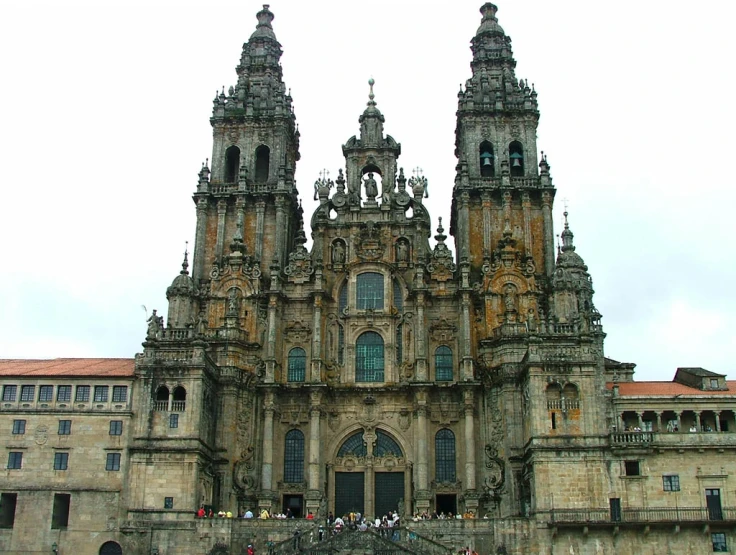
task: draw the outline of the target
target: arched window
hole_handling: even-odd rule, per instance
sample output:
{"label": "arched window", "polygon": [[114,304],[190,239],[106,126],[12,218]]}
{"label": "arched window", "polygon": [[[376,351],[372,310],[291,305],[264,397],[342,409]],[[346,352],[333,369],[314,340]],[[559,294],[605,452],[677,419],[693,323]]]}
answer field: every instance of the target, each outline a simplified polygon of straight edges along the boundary
{"label": "arched window", "polygon": [[363,432],[357,432],[344,441],[339,450],[337,456],[340,457],[350,456],[363,457],[367,455],[367,449],[363,437]]}
{"label": "arched window", "polygon": [[393,293],[394,307],[399,311],[403,311],[403,293],[400,285],[398,280],[393,280]]}
{"label": "arched window", "polygon": [[357,308],[361,310],[371,309],[378,310],[382,310],[384,306],[384,277],[381,273],[367,272],[357,276],[357,291],[356,300]]}
{"label": "arched window", "polygon": [[288,357],[288,363],[287,382],[304,382],[306,373],[306,353],[304,349],[297,347],[290,350]]}
{"label": "arched window", "polygon": [[493,147],[489,141],[483,141],[480,146],[479,153],[480,173],[482,177],[493,177],[495,173],[494,168],[495,168],[494,161],[495,163]]}
{"label": "arched window", "polygon": [[348,291],[347,284],[344,282],[340,289],[339,293],[338,304],[339,314],[342,315],[347,307],[348,301]]}
{"label": "arched window", "polygon": [[186,399],[187,395],[186,390],[183,386],[178,386],[173,390],[172,411],[178,412],[184,411],[186,406]]}
{"label": "arched window", "polygon": [[169,391],[168,387],[164,386],[159,386],[156,391],[155,395],[155,399],[158,401],[167,401],[168,403],[169,395]]}
{"label": "arched window", "polygon": [[376,441],[373,450],[373,456],[378,457],[382,457],[388,455],[393,455],[397,457],[402,457],[403,455],[401,448],[396,441],[383,431],[378,430],[376,433]]}
{"label": "arched window", "polygon": [[265,183],[268,179],[269,175],[270,155],[270,150],[268,146],[262,145],[255,150],[255,182],[260,183]]}
{"label": "arched window", "polygon": [[380,382],[384,381],[384,343],[382,338],[378,333],[369,331],[364,333],[358,337],[356,344],[356,382]]}
{"label": "arched window", "polygon": [[524,176],[524,155],[522,143],[515,141],[509,145],[509,150],[510,172],[512,176]]}
{"label": "arched window", "polygon": [[99,555],[122,555],[123,552],[121,546],[117,543],[113,541],[110,541],[103,543],[99,550]]}
{"label": "arched window", "polygon": [[301,483],[304,479],[304,436],[302,432],[298,430],[292,430],[287,433],[285,438],[284,461],[284,483]]}
{"label": "arched window", "polygon": [[437,482],[454,482],[456,479],[456,464],[455,437],[452,431],[448,429],[440,429],[435,436],[435,460],[436,466],[435,470]]}
{"label": "arched window", "polygon": [[446,346],[439,346],[435,352],[435,377],[436,381],[451,381],[453,377],[453,357],[451,349]]}
{"label": "arched window", "polygon": [[230,146],[225,152],[224,182],[229,183],[234,183],[237,179],[240,160],[240,149],[236,146]]}

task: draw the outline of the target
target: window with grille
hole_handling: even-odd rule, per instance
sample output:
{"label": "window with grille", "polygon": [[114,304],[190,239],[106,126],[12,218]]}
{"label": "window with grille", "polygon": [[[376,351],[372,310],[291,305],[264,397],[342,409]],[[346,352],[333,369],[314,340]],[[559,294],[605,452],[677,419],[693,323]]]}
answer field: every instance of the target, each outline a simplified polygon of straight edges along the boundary
{"label": "window with grille", "polygon": [[22,469],[22,464],[23,452],[10,452],[9,455],[7,469]]}
{"label": "window with grille", "polygon": [[12,433],[15,435],[21,435],[25,434],[26,422],[26,420],[14,420],[13,422],[13,426]]}
{"label": "window with grille", "polygon": [[287,381],[292,382],[304,382],[306,373],[306,353],[304,349],[297,347],[290,350],[288,357],[288,362]]}
{"label": "window with grille", "polygon": [[120,469],[121,453],[108,453],[106,459],[106,465],[105,469],[108,471],[119,471]]}
{"label": "window with grille", "polygon": [[284,483],[299,483],[303,481],[304,477],[304,436],[302,432],[298,430],[291,430],[286,435],[285,440],[284,463]]}
{"label": "window with grille", "polygon": [[128,390],[127,386],[113,386],[112,395],[112,401],[115,402],[122,403],[127,401],[127,390]]}
{"label": "window with grille", "polygon": [[342,315],[347,307],[348,301],[348,291],[347,284],[344,283],[340,288],[338,302],[339,314]]}
{"label": "window with grille", "polygon": [[364,441],[362,431],[354,434],[344,441],[339,450],[337,456],[339,457],[343,457],[351,455],[358,457],[365,457],[367,454],[367,449]]}
{"label": "window with grille", "polygon": [[395,348],[396,356],[396,360],[397,364],[401,364],[403,361],[403,324],[398,324],[396,328]]}
{"label": "window with grille", "polygon": [[90,399],[90,386],[86,385],[79,385],[76,389],[75,402],[88,402]]}
{"label": "window with grille", "polygon": [[54,453],[54,470],[68,470],[68,459],[69,453]]}
{"label": "window with grille", "polygon": [[399,445],[387,434],[379,430],[376,433],[376,440],[373,451],[373,456],[378,457],[382,457],[388,455],[393,455],[397,457],[402,457],[402,451]]}
{"label": "window with grille", "polygon": [[451,349],[446,346],[439,346],[435,352],[435,373],[436,381],[451,381],[453,377],[453,357]]}
{"label": "window with grille", "polygon": [[663,491],[669,491],[673,492],[680,491],[679,475],[663,475]]}
{"label": "window with grille", "polygon": [[3,388],[3,393],[2,400],[8,402],[13,402],[16,400],[17,392],[17,385],[5,385]]}
{"label": "window with grille", "polygon": [[109,434],[110,435],[122,435],[123,426],[123,422],[120,420],[112,420],[114,421],[110,421]]}
{"label": "window with grille", "polygon": [[49,385],[42,385],[39,389],[39,399],[38,397],[39,402],[49,402],[53,400],[53,386]]}
{"label": "window with grille", "polygon": [[403,295],[401,287],[398,280],[393,280],[393,294],[394,306],[400,313],[403,309]]}
{"label": "window with grille", "polygon": [[435,450],[436,478],[437,482],[454,482],[456,479],[456,464],[455,437],[452,431],[448,429],[443,429],[438,431],[435,437]]}
{"label": "window with grille", "polygon": [[179,426],[179,414],[177,413],[171,413],[169,417],[169,427],[172,428],[178,428]]}
{"label": "window with grille", "polygon": [[109,386],[95,386],[94,391],[94,402],[107,402],[109,398]]}
{"label": "window with grille", "polygon": [[626,476],[637,476],[641,475],[640,470],[640,462],[637,460],[628,460],[624,462],[624,468]]}
{"label": "window with grille", "polygon": [[384,379],[384,343],[382,338],[377,332],[364,332],[358,339],[356,343],[356,382],[382,382]]}
{"label": "window with grille", "polygon": [[173,509],[174,507],[174,498],[172,497],[165,497],[164,502],[164,508],[167,509]]}
{"label": "window with grille", "polygon": [[35,385],[23,385],[21,388],[21,401],[30,402],[34,400],[35,389]]}
{"label": "window with grille", "polygon": [[357,276],[356,301],[357,309],[362,310],[370,309],[377,310],[382,310],[384,301],[384,277],[381,273],[367,272]]}
{"label": "window with grille", "polygon": [[72,385],[61,385],[63,386],[58,386],[57,391],[57,402],[71,402]]}
{"label": "window with grille", "polygon": [[712,546],[713,552],[728,552],[726,538],[726,534],[721,532],[716,533],[712,533],[711,536]]}
{"label": "window with grille", "polygon": [[72,424],[71,420],[60,420],[59,423],[58,431],[58,435],[70,435],[71,433],[71,424]]}

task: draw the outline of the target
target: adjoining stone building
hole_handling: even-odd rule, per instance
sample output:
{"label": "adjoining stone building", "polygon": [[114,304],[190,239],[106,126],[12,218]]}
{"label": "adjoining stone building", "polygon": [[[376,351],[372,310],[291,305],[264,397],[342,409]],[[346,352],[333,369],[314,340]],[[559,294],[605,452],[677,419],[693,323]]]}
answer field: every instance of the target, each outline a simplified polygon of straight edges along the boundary
{"label": "adjoining stone building", "polygon": [[[736,383],[700,368],[680,368],[672,383],[633,382],[633,366],[604,357],[604,335],[587,266],[576,251],[566,214],[561,247],[555,248],[552,215],[555,192],[546,158],[537,154],[538,93],[515,75],[511,44],[489,2],[472,43],[472,74],[459,94],[456,135],[457,175],[451,195],[451,220],[433,225],[424,201],[428,180],[420,174],[407,178],[399,162],[402,145],[386,133],[370,81],[369,103],[359,118],[360,131],[342,145],[346,165],[335,180],[319,179],[313,189],[319,204],[309,220],[314,245],[308,251],[304,217],[294,179],[300,140],[268,6],[257,14],[258,26],[244,46],[234,86],[214,98],[212,163],[201,168],[194,198],[197,220],[191,275],[188,257],[167,292],[168,317],[151,316],[143,352],[132,361],[3,361],[0,365],[3,389],[0,423],[9,453],[8,469],[0,482],[0,549],[19,552],[55,545],[81,553],[202,553],[218,544],[238,553],[250,541],[261,547],[290,536],[296,526],[311,534],[328,513],[360,512],[373,517],[396,509],[421,541],[435,540],[437,549],[470,544],[482,553],[706,553],[725,550],[734,542],[733,455],[736,444]],[[294,513],[296,521],[194,520],[193,513],[202,505],[239,514],[248,509]],[[112,399],[70,402],[70,387],[112,387]],[[473,519],[411,520],[422,512],[473,515]],[[33,507],[46,529],[37,536],[24,516]],[[72,433],[47,442],[58,422],[71,422]],[[22,439],[9,432],[22,420],[29,430]],[[6,402],[5,387],[22,392]],[[113,422],[120,422],[122,433],[112,438]],[[66,452],[68,468],[54,468]],[[117,469],[107,468],[117,452]]]}

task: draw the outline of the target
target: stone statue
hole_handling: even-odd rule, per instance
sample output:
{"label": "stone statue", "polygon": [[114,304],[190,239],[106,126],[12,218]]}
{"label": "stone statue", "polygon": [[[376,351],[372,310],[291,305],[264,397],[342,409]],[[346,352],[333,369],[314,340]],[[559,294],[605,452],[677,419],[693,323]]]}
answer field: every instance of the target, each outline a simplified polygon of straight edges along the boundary
{"label": "stone statue", "polygon": [[352,205],[361,203],[360,202],[361,197],[360,192],[360,186],[359,182],[357,183],[353,182],[352,179],[348,182],[348,202]]}
{"label": "stone statue", "polygon": [[408,262],[408,254],[409,248],[407,242],[404,240],[399,240],[396,244],[396,258],[398,262]]}
{"label": "stone statue", "polygon": [[511,312],[515,311],[515,289],[513,285],[509,284],[504,288],[504,304],[506,312]]}
{"label": "stone statue", "polygon": [[345,264],[345,249],[344,245],[341,241],[337,241],[333,244],[332,255],[332,260],[333,264]]}
{"label": "stone statue", "polygon": [[227,311],[228,316],[238,315],[239,309],[238,289],[232,288],[229,292],[228,298]]}
{"label": "stone statue", "polygon": [[156,339],[160,338],[163,328],[163,317],[157,315],[157,311],[158,310],[154,309],[151,316],[148,318],[147,339]]}
{"label": "stone statue", "polygon": [[373,201],[378,194],[377,183],[373,177],[373,172],[369,172],[368,177],[364,180],[366,195],[367,198]]}

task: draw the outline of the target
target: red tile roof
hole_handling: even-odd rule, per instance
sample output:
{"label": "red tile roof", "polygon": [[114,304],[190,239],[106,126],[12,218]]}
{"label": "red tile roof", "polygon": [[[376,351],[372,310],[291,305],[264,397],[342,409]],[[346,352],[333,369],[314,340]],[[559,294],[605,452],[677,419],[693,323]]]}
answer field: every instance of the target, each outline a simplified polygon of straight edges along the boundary
{"label": "red tile roof", "polygon": [[[674,382],[621,382],[617,383],[619,390],[619,396],[665,396],[688,395],[736,395],[736,381],[726,381],[727,390],[702,390]],[[606,387],[611,390],[614,384],[609,382]]]}
{"label": "red tile roof", "polygon": [[75,377],[132,377],[134,373],[134,359],[111,358],[69,359],[62,358],[58,359],[35,360],[31,359],[0,359],[0,377],[28,377],[26,378],[52,376]]}

